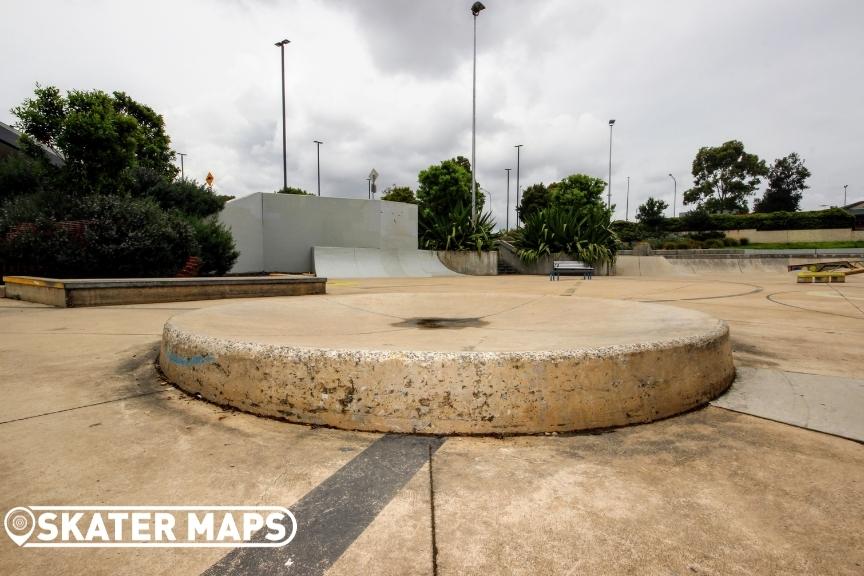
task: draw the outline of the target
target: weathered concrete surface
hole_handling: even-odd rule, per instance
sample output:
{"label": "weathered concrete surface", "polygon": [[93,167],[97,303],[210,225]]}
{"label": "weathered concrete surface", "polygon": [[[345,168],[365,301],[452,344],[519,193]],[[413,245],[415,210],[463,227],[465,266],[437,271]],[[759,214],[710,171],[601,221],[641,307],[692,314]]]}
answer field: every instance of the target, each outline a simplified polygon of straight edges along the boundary
{"label": "weathered concrete surface", "polygon": [[738,371],[736,381],[724,395],[711,402],[716,406],[864,442],[864,380],[754,368],[743,368]]}
{"label": "weathered concrete surface", "polygon": [[449,269],[461,274],[480,276],[493,276],[498,274],[498,251],[473,251],[437,251],[436,253],[440,261]]}
{"label": "weathered concrete surface", "polygon": [[331,297],[291,301],[236,304],[178,315],[166,324],[159,363],[168,379],[191,393],[197,393],[214,402],[258,414],[347,429],[444,434],[533,433],[589,429],[652,421],[701,405],[725,390],[734,376],[728,330],[724,323],[699,313],[661,306],[609,300],[522,295],[460,294],[448,296],[414,293]]}
{"label": "weathered concrete surface", "polygon": [[330,278],[366,278],[454,276],[459,275],[442,264],[434,251],[418,250],[414,248],[403,249],[352,248],[315,246],[313,249],[314,269],[319,276]]}
{"label": "weathered concrete surface", "polygon": [[[648,575],[717,574],[860,575],[864,564],[864,447],[859,443],[717,408],[710,407],[647,425],[617,429],[609,433],[505,438],[448,438],[433,460],[438,574]],[[180,310],[221,306],[221,301],[73,309],[63,309],[0,299],[0,513],[21,504],[207,504],[284,505],[290,508],[378,439],[379,435],[294,425],[225,410],[162,385],[152,365],[165,321]],[[784,275],[744,275],[735,283],[726,278],[597,278],[591,283],[568,277],[554,284],[541,277],[464,277],[331,282],[327,289],[338,294],[403,292],[544,294],[564,298],[580,295],[628,300],[665,300],[670,306],[704,311],[731,324],[736,364],[860,378],[864,315],[853,304],[864,307],[864,277],[835,286],[792,285]],[[429,468],[425,467],[403,488],[330,569],[328,574],[432,575]],[[183,549],[20,549],[0,531],[0,574],[199,574],[222,558],[224,551]]]}
{"label": "weathered concrete surface", "polygon": [[322,294],[326,292],[326,278],[303,276],[277,275],[279,276],[196,278],[60,279],[19,276],[9,276],[2,278],[8,285],[7,298],[15,299],[61,307],[79,307],[127,304],[159,303],[215,299]]}

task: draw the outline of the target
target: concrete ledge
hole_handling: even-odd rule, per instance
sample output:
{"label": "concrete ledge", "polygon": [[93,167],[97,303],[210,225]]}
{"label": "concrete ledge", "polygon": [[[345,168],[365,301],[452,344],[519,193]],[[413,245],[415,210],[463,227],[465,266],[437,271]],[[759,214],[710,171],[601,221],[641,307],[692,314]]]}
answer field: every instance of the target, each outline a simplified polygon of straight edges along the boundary
{"label": "concrete ledge", "polygon": [[6,288],[6,297],[60,307],[78,307],[236,298],[322,294],[326,293],[326,277],[284,276],[198,278],[59,279],[21,276],[3,276]]}
{"label": "concrete ledge", "polygon": [[497,275],[498,259],[498,251],[437,251],[437,255],[442,264],[449,269],[461,274],[480,276],[488,276]]}
{"label": "concrete ledge", "polygon": [[734,376],[728,328],[724,323],[698,312],[657,305],[597,299],[485,294],[392,294],[329,296],[313,299],[238,303],[176,315],[165,325],[159,365],[170,382],[219,404],[294,422],[356,430],[440,434],[516,434],[571,431],[647,422],[679,413],[710,401],[729,386]]}

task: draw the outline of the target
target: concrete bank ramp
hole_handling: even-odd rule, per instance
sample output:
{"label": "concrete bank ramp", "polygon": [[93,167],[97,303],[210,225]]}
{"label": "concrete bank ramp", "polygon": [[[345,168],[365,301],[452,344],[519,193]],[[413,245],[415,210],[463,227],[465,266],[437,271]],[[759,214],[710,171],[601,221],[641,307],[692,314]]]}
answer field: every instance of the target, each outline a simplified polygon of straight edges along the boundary
{"label": "concrete bank ramp", "polygon": [[392,250],[367,248],[324,247],[317,246],[313,248],[313,258],[316,275],[320,277],[333,278],[413,277],[456,276],[460,275],[443,265],[434,251],[416,250]]}
{"label": "concrete bank ramp", "polygon": [[616,265],[616,276],[684,276],[710,274],[776,274],[787,273],[787,266],[791,263],[789,258],[667,258],[663,256],[634,256],[622,255],[617,258]]}

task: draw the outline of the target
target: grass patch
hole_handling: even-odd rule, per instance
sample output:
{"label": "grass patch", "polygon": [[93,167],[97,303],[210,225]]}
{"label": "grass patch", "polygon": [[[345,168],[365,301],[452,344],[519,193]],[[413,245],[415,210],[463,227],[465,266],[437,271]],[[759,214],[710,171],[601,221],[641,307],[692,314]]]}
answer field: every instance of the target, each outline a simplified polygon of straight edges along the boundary
{"label": "grass patch", "polygon": [[742,248],[754,249],[771,250],[798,249],[830,249],[853,248],[864,248],[864,241],[835,241],[831,242],[810,242],[788,243],[752,243]]}

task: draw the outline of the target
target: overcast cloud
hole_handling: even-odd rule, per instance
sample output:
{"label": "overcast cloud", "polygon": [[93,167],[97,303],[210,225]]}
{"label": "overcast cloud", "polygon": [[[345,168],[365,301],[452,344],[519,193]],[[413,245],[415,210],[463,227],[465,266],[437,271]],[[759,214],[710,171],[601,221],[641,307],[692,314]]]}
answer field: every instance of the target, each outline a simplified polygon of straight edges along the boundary
{"label": "overcast cloud", "polygon": [[[379,190],[392,184],[416,186],[417,171],[456,154],[470,157],[472,20],[469,0],[327,0],[134,2],[55,0],[4,2],[3,64],[0,86],[0,121],[14,122],[9,109],[31,95],[36,82],[68,89],[122,90],[164,115],[175,150],[186,153],[186,175],[202,180],[212,170],[219,193],[239,196],[282,186],[280,60],[274,42],[286,37],[288,184],[316,191],[315,138],[326,142],[321,148],[322,193],[329,196],[366,197],[366,176],[373,167],[380,173]],[[495,217],[504,224],[506,168],[513,168],[512,193],[515,198],[516,144],[522,144],[522,185],[552,181],[577,171],[608,179],[609,119],[614,118],[612,194],[617,217],[624,218],[627,176],[630,180],[630,218],[649,195],[672,202],[671,171],[679,180],[679,194],[691,185],[690,166],[698,148],[740,138],[748,150],[769,161],[794,151],[804,157],[813,174],[802,206],[809,209],[842,203],[843,185],[849,184],[849,201],[864,199],[864,183],[856,171],[864,151],[862,89],[864,3],[859,0],[583,0],[488,0],[478,20],[478,181],[492,196]]]}

